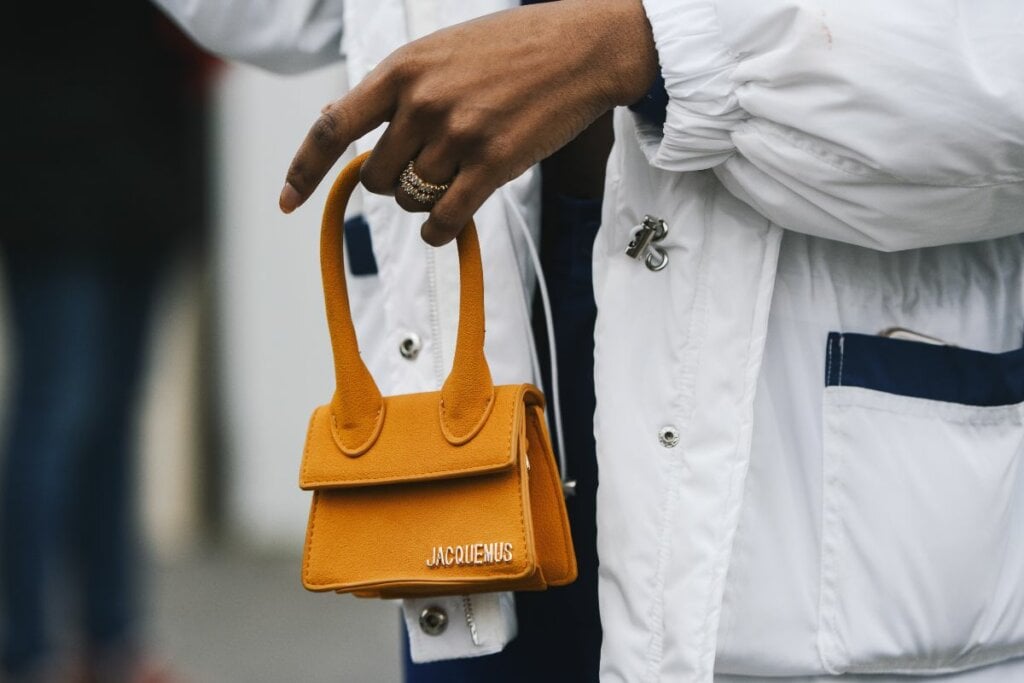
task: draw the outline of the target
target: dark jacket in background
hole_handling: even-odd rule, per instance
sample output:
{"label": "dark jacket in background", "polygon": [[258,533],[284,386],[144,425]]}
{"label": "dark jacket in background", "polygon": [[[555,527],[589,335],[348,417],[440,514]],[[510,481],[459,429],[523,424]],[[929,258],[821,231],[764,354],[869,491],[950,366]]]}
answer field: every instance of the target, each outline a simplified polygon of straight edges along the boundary
{"label": "dark jacket in background", "polygon": [[203,166],[200,81],[209,61],[183,40],[150,4],[141,0],[107,0],[100,2],[17,3],[6,10],[0,33],[0,78],[5,92],[0,118],[0,153],[6,173],[0,242],[37,245],[45,248],[126,247],[158,246],[197,229],[202,220]]}

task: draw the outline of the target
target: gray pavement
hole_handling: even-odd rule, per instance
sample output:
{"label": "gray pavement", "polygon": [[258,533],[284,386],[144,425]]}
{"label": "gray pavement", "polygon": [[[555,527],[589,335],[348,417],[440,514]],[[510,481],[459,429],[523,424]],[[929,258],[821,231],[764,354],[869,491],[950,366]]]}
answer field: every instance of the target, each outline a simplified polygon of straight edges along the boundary
{"label": "gray pavement", "polygon": [[152,637],[155,649],[185,683],[387,683],[400,680],[399,612],[396,604],[329,594],[307,593],[299,583],[299,558],[264,557],[220,552],[155,564],[150,573]]}

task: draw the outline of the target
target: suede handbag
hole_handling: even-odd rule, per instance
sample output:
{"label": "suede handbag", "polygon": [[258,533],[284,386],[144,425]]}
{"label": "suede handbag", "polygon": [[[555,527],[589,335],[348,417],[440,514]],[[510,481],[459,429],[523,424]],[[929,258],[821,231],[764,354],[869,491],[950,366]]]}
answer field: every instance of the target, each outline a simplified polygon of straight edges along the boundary
{"label": "suede handbag", "polygon": [[307,590],[352,593],[362,597],[400,598],[510,590],[537,590],[570,583],[576,578],[577,568],[563,497],[544,416],[544,396],[532,384],[494,386],[484,352],[484,300],[482,263],[476,229],[471,221],[457,239],[460,268],[460,316],[453,367],[440,391],[383,397],[359,353],[348,300],[341,235],[346,205],[357,182],[365,154],[348,164],[330,189],[321,225],[321,267],[328,324],[334,359],[336,386],[331,402],[316,409],[310,421],[300,473],[300,487],[313,493],[303,557],[302,580]]}

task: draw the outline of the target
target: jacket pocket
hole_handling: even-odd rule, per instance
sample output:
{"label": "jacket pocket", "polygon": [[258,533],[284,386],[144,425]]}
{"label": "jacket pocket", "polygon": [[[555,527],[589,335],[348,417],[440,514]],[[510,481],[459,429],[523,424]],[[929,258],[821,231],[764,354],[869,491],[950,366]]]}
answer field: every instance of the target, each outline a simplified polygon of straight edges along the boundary
{"label": "jacket pocket", "polygon": [[1024,371],[1024,351],[996,354],[860,335],[830,334],[823,412],[824,439],[822,545],[819,650],[824,665],[831,673],[938,673],[955,671],[1024,655]]}

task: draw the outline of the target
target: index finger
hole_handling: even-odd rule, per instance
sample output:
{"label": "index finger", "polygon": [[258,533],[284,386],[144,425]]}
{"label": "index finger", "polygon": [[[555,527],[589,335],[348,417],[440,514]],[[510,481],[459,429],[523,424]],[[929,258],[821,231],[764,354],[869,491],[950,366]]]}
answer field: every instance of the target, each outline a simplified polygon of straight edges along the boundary
{"label": "index finger", "polygon": [[395,89],[389,86],[385,73],[372,73],[345,96],[326,106],[305,137],[291,163],[279,199],[280,209],[285,213],[290,213],[308,199],[326,174],[350,144],[390,118],[395,105]]}

